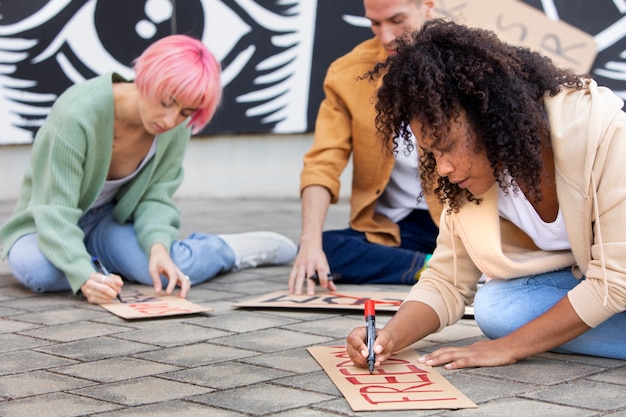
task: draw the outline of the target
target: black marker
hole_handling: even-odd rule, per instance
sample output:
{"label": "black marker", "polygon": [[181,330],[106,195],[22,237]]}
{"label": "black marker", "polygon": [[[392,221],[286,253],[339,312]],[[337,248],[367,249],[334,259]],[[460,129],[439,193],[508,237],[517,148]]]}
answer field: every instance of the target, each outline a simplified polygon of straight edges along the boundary
{"label": "black marker", "polygon": [[[98,272],[107,277],[109,276],[109,272],[99,260],[96,256],[92,257],[92,261],[97,271]],[[124,303],[119,293],[117,295],[116,293],[116,298],[122,303]]]}
{"label": "black marker", "polygon": [[[341,279],[342,275],[338,273],[328,273],[327,277],[329,281],[336,281]],[[317,272],[307,278],[319,284],[319,278]]]}
{"label": "black marker", "polygon": [[365,303],[364,313],[366,322],[366,342],[368,350],[368,360],[369,371],[371,375],[374,370],[375,358],[374,346],[374,342],[376,338],[375,315],[375,301],[371,299],[367,299]]}

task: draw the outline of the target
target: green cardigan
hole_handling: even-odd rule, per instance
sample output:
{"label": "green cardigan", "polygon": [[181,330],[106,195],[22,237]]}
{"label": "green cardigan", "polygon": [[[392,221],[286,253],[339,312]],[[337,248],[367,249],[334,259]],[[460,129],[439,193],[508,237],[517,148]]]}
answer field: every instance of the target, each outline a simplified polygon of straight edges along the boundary
{"label": "green cardigan", "polygon": [[[112,83],[126,81],[116,74],[110,73],[70,87],[54,104],[46,121],[35,137],[30,165],[26,172],[17,205],[10,219],[0,227],[0,239],[4,241],[4,258],[17,239],[27,234],[38,233],[38,247],[48,260],[65,273],[74,293],[78,292],[95,268],[83,242],[83,232],[77,225],[80,218],[87,212],[98,196],[105,182],[110,164],[113,143],[114,111]],[[113,215],[121,223],[132,222],[140,245],[147,254],[154,243],[162,243],[167,249],[177,237],[180,224],[180,213],[171,198],[183,179],[182,161],[191,133],[187,125],[183,123],[175,128],[158,136],[156,153],[137,175],[118,192]]]}

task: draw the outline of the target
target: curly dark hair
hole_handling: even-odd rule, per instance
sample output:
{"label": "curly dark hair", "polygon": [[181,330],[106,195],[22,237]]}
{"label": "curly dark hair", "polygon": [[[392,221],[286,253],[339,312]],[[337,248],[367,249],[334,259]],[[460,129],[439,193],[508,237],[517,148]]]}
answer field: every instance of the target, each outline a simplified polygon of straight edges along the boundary
{"label": "curly dark hair", "polygon": [[[542,146],[550,146],[549,129],[542,104],[544,94],[556,95],[563,87],[582,88],[588,80],[588,75],[577,75],[570,71],[558,68],[548,58],[524,48],[505,44],[492,32],[440,19],[434,19],[425,23],[422,29],[398,40],[397,54],[376,65],[364,78],[377,79],[382,76],[382,84],[377,93],[376,122],[378,132],[387,150],[396,151],[400,139],[411,148],[409,122],[416,121],[422,125],[422,135],[428,135],[434,149],[449,134],[451,125],[462,113],[467,118],[474,141],[473,148],[475,152],[485,151],[499,185],[505,190],[523,180],[527,197],[531,201],[540,201],[542,197],[539,186],[542,169]],[[481,202],[474,195],[436,174],[436,162],[432,153],[423,150],[420,157],[420,176],[424,192],[434,191],[442,203],[448,203],[451,211],[456,211],[467,201]],[[513,184],[505,182],[503,172],[510,174],[516,180]]]}

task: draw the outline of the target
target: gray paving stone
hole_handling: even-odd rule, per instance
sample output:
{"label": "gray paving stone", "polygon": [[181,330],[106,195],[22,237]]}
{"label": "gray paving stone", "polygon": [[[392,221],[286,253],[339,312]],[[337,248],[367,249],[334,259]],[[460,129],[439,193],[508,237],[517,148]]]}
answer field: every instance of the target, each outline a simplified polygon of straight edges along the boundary
{"label": "gray paving stone", "polygon": [[[620,385],[598,382],[582,379],[546,388],[522,395],[526,398],[589,409],[604,411],[613,411],[626,408],[626,391],[624,386]],[[586,390],[595,394],[583,397],[579,393]]]}
{"label": "gray paving stone", "polygon": [[317,320],[312,320],[302,323],[283,326],[283,328],[293,330],[329,337],[336,339],[344,339],[353,328],[364,325],[364,320],[356,317],[335,316],[325,318],[321,318]]}
{"label": "gray paving stone", "polygon": [[565,406],[537,401],[513,398],[486,403],[475,409],[466,409],[442,413],[441,416],[452,417],[521,417],[538,416],[561,417],[590,417],[599,415],[595,411]]}
{"label": "gray paving stone", "polygon": [[0,334],[0,352],[7,352],[17,350],[21,350],[33,348],[43,346],[50,344],[50,342],[30,337],[17,334],[9,333]]}
{"label": "gray paving stone", "polygon": [[194,400],[201,403],[246,413],[257,416],[271,415],[271,414],[308,405],[333,398],[327,395],[301,391],[286,387],[281,387],[263,383],[251,386],[216,392],[197,397]]}
{"label": "gray paving stone", "polygon": [[216,343],[233,346],[245,346],[258,351],[265,352],[271,352],[283,350],[301,346],[305,346],[324,343],[330,341],[330,338],[281,329],[268,329],[219,338],[213,341]]}
{"label": "gray paving stone", "polygon": [[143,359],[156,361],[186,367],[203,366],[224,361],[243,358],[257,354],[249,350],[232,347],[227,347],[206,343],[197,343],[191,345],[179,347],[167,348],[156,351],[135,355]]}
{"label": "gray paving stone", "polygon": [[214,320],[207,320],[204,325],[237,333],[242,333],[286,325],[300,321],[284,317],[279,317],[267,315],[258,312],[246,311],[238,311],[230,314],[225,314]]}
{"label": "gray paving stone", "polygon": [[[372,417],[431,417],[439,416],[441,411],[433,410],[413,410],[391,411],[371,411],[365,412],[361,411],[357,412],[352,411],[352,410],[345,398],[341,398],[325,402],[320,404],[316,404],[316,408],[344,416],[363,417],[363,416]],[[502,416],[495,415],[492,417],[500,417]]]}
{"label": "gray paving stone", "polygon": [[605,371],[601,373],[594,375],[588,377],[588,379],[602,382],[612,383],[626,387],[626,365],[622,366],[622,367]]}
{"label": "gray paving stone", "polygon": [[82,322],[40,327],[20,332],[25,335],[59,342],[67,342],[105,336],[127,331],[128,329],[123,327],[91,322]]}
{"label": "gray paving stone", "polygon": [[92,415],[99,412],[111,410],[119,408],[119,406],[114,404],[99,401],[75,395],[63,393],[55,393],[46,395],[35,396],[13,401],[5,402],[0,402],[0,415],[9,417],[64,417],[85,416]]}
{"label": "gray paving stone", "polygon": [[180,369],[180,368],[170,365],[155,363],[155,362],[125,357],[119,357],[77,364],[55,368],[54,371],[61,374],[77,377],[92,381],[107,383],[127,380],[165,373]]}
{"label": "gray paving stone", "polygon": [[31,312],[12,316],[12,319],[35,324],[48,326],[65,324],[77,322],[99,318],[103,316],[102,312],[93,311],[80,308],[64,308],[62,309],[52,310]]}
{"label": "gray paving stone", "polygon": [[6,333],[10,333],[24,331],[30,329],[38,328],[39,326],[28,323],[21,322],[12,320],[12,314],[9,318],[4,318],[0,322],[0,334]]}
{"label": "gray paving stone", "polygon": [[59,375],[46,371],[34,371],[17,374],[2,376],[0,378],[0,394],[5,397],[11,399],[33,396],[68,390],[93,385],[91,382],[67,376]]}
{"label": "gray paving stone", "polygon": [[342,396],[342,395],[333,382],[323,370],[305,374],[300,373],[292,376],[274,379],[273,383],[303,390],[308,390],[334,396]]}
{"label": "gray paving stone", "polygon": [[38,348],[37,350],[43,352],[78,360],[89,361],[140,353],[157,349],[156,346],[109,337],[96,337],[94,338],[84,339],[74,342],[64,343]]}
{"label": "gray paving stone", "polygon": [[21,373],[35,370],[51,368],[76,363],[74,361],[43,353],[36,352],[25,350],[27,351],[16,351],[0,354],[0,375],[6,375],[16,373]]}
{"label": "gray paving stone", "polygon": [[164,347],[170,347],[186,345],[210,340],[230,334],[229,332],[214,329],[187,323],[174,321],[170,322],[162,320],[158,322],[147,324],[140,329],[130,331],[114,335],[118,338],[128,340]]}
{"label": "gray paving stone", "polygon": [[306,349],[302,348],[296,348],[294,349],[248,357],[240,360],[242,362],[261,365],[291,372],[299,374],[313,372],[321,369],[319,365]]}
{"label": "gray paving stone", "polygon": [[540,385],[552,385],[591,375],[603,370],[603,368],[592,366],[583,365],[573,366],[564,366],[563,362],[551,360],[547,360],[539,357],[531,357],[511,365],[488,368],[478,368],[471,371],[481,375]]}
{"label": "gray paving stone", "polygon": [[521,394],[535,391],[539,389],[536,385],[511,381],[503,381],[498,379],[485,377],[470,372],[466,370],[447,372],[440,368],[436,368],[439,373],[476,404],[480,404],[501,398],[505,398],[517,396]]}
{"label": "gray paving stone", "polygon": [[184,401],[171,401],[141,406],[133,407],[122,410],[118,410],[110,413],[106,412],[97,414],[97,417],[209,417],[243,417],[248,415],[241,414],[236,412],[219,409],[200,404],[196,404]]}
{"label": "gray paving stone", "polygon": [[292,374],[285,371],[259,366],[231,361],[217,364],[204,366],[175,372],[171,372],[161,375],[161,377],[187,383],[209,387],[222,390],[244,386],[283,377]]}
{"label": "gray paving stone", "polygon": [[74,390],[69,392],[92,398],[110,402],[122,405],[131,406],[141,405],[195,396],[211,391],[210,389],[206,388],[153,377],[146,377],[134,380]]}

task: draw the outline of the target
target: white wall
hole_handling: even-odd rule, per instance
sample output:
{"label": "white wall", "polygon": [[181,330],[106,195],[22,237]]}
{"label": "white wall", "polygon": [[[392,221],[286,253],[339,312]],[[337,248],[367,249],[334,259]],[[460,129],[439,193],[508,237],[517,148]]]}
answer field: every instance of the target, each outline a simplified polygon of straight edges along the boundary
{"label": "white wall", "polygon": [[[299,177],[302,166],[302,156],[310,146],[312,141],[312,134],[286,135],[273,135],[241,135],[192,138],[185,157],[185,180],[175,196],[179,198],[204,198],[208,197],[229,198],[265,197],[270,198],[299,198]],[[21,146],[0,146],[0,201],[14,200],[18,197],[22,178],[30,157],[31,145]],[[341,199],[350,195],[351,165],[346,168],[342,178]]]}

